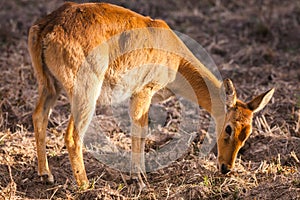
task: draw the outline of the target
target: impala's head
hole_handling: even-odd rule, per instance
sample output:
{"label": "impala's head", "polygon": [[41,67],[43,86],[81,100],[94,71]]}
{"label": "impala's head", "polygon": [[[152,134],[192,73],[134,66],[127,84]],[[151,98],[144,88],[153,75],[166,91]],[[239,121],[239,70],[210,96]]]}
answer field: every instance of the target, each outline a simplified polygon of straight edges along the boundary
{"label": "impala's head", "polygon": [[274,88],[255,97],[251,101],[246,103],[238,100],[236,95],[236,91],[232,83],[229,79],[225,79],[223,83],[226,95],[226,111],[225,120],[223,126],[220,130],[217,141],[218,151],[218,167],[222,174],[228,173],[234,166],[235,162],[238,152],[248,138],[252,131],[252,124],[253,114],[263,109],[270,100],[274,92]]}

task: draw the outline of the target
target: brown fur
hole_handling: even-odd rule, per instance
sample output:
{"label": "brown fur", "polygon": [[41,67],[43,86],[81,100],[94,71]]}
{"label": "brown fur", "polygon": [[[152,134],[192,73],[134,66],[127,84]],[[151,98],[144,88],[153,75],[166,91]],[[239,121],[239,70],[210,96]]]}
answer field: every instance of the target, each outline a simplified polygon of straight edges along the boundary
{"label": "brown fur", "polygon": [[[255,103],[247,104],[240,101],[235,102],[236,98],[231,99],[231,106],[226,114],[222,97],[222,83],[217,80],[213,74],[200,63],[180,40],[170,29],[164,21],[151,19],[143,16],[121,7],[103,3],[89,3],[85,4],[65,3],[62,7],[38,21],[30,29],[28,40],[28,47],[39,85],[39,99],[33,115],[33,121],[37,147],[38,165],[38,174],[48,181],[53,182],[53,177],[48,166],[45,141],[46,129],[50,110],[57,98],[61,89],[65,90],[71,103],[71,115],[65,138],[74,175],[78,185],[87,188],[88,182],[82,156],[82,138],[88,126],[95,108],[96,101],[104,104],[113,101],[112,92],[117,90],[121,96],[129,92],[131,96],[130,113],[133,122],[131,131],[132,137],[132,162],[131,173],[139,179],[140,187],[145,187],[140,173],[145,171],[144,156],[144,146],[147,129],[147,116],[152,97],[159,91],[167,85],[187,98],[197,101],[199,105],[212,114],[216,121],[218,137],[219,164],[225,164],[230,170],[233,165],[237,152],[251,132],[252,113],[257,107],[262,108],[271,98],[273,90],[266,93],[259,98],[254,99]],[[224,128],[227,123],[231,123],[234,129],[234,136],[229,138],[224,132]],[[188,85],[172,86],[172,82],[180,78],[188,83]],[[173,94],[172,92],[161,92],[158,99],[163,99]],[[186,92],[189,85],[193,90],[195,95]],[[130,80],[122,78],[125,73],[129,76]]]}

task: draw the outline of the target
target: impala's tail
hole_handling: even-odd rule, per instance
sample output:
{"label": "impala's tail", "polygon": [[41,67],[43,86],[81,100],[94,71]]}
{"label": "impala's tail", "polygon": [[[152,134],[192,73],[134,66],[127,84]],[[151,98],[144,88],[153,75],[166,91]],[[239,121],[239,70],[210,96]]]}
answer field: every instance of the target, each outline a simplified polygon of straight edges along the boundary
{"label": "impala's tail", "polygon": [[[39,87],[43,87],[47,88],[48,92],[55,94],[57,93],[56,88],[56,81],[53,77],[48,68],[45,62],[43,52],[43,44],[41,31],[42,32],[39,25],[35,25],[30,28],[29,32],[28,41],[28,47],[29,53],[31,57],[32,62],[35,73],[35,76],[38,81],[39,85]],[[43,90],[38,90],[41,91]]]}

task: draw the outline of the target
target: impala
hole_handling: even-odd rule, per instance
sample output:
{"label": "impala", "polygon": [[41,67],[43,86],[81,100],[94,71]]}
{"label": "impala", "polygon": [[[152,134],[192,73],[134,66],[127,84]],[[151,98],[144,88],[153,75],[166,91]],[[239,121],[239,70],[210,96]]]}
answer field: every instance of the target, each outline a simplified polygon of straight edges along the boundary
{"label": "impala", "polygon": [[[73,173],[78,185],[84,188],[88,187],[88,180],[84,166],[82,150],[83,146],[82,139],[92,118],[97,102],[105,104],[113,98],[112,91],[117,91],[120,98],[126,94],[130,94],[130,116],[132,121],[131,134],[132,141],[131,160],[131,175],[138,180],[140,187],[144,187],[143,179],[141,173],[145,172],[144,148],[148,119],[148,112],[152,97],[159,94],[169,84],[175,81],[178,74],[185,78],[194,91],[198,105],[207,110],[215,120],[216,124],[218,155],[218,167],[221,173],[226,174],[233,168],[237,154],[251,133],[253,113],[258,112],[269,102],[274,92],[274,88],[265,92],[246,103],[237,99],[236,91],[230,79],[226,79],[221,82],[197,59],[177,36],[172,31],[164,21],[151,19],[121,7],[104,3],[92,3],[78,4],[69,2],[63,5],[55,11],[38,21],[30,28],[28,40],[28,47],[38,83],[39,98],[33,114],[33,122],[37,149],[38,165],[38,174],[44,181],[53,182],[54,178],[49,168],[46,153],[45,137],[49,114],[61,90],[65,90],[71,105],[71,115],[64,139],[68,151]],[[186,96],[184,86],[180,91]],[[125,73],[129,78],[123,78]]]}

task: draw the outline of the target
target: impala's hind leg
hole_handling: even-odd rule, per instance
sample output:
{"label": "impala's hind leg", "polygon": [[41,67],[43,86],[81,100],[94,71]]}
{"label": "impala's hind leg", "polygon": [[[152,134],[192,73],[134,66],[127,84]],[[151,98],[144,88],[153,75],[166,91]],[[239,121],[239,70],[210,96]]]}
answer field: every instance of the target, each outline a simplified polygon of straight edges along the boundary
{"label": "impala's hind leg", "polygon": [[131,174],[132,178],[137,178],[139,183],[140,189],[144,188],[145,185],[141,176],[141,173],[145,173],[145,160],[144,156],[145,140],[147,134],[148,124],[148,112],[150,105],[152,96],[152,92],[151,88],[146,88],[140,92],[135,94],[131,97],[130,106],[130,114],[132,122],[131,129],[132,148],[131,157]]}
{"label": "impala's hind leg", "polygon": [[66,133],[65,138],[65,142],[69,155],[69,157],[73,172],[75,178],[78,185],[82,189],[86,189],[88,186],[88,180],[87,178],[83,160],[82,147],[83,149],[83,138],[86,131],[92,119],[94,112],[97,100],[99,96],[102,84],[102,80],[98,79],[93,73],[86,73],[80,78],[84,79],[78,79],[74,86],[74,90],[70,100],[71,100],[71,112],[72,112],[69,123]]}
{"label": "impala's hind leg", "polygon": [[55,87],[54,81],[49,75],[47,84],[40,84],[39,91],[39,99],[32,117],[33,121],[35,136],[37,152],[38,164],[38,175],[42,177],[42,180],[53,183],[54,179],[48,166],[46,151],[46,142],[45,144],[46,136],[46,130],[48,122],[48,115],[49,117],[51,107],[53,106],[58,96],[60,91],[59,87]]}
{"label": "impala's hind leg", "polygon": [[78,130],[74,122],[73,116],[71,116],[67,130],[65,136],[65,142],[69,155],[69,157],[73,172],[74,176],[79,187],[83,189],[87,188],[88,186],[88,180],[87,178],[83,160],[82,147],[83,146],[82,135]]}

